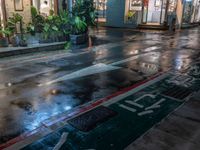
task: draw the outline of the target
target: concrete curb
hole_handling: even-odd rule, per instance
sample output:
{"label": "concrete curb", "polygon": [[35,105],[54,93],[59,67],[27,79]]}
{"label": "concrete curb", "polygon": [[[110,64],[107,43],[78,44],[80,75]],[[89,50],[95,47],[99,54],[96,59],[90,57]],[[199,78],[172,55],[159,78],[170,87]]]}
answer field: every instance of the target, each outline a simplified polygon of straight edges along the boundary
{"label": "concrete curb", "polygon": [[44,44],[34,45],[26,47],[12,47],[0,48],[0,58],[8,57],[13,56],[24,54],[32,53],[41,52],[48,51],[52,51],[64,49],[65,43],[67,42],[55,42],[57,43],[52,43]]}

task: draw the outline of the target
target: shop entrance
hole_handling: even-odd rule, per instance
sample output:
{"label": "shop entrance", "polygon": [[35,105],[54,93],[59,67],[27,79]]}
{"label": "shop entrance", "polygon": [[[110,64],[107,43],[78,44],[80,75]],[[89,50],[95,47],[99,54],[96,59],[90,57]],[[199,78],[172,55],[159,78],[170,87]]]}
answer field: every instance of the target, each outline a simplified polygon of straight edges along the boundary
{"label": "shop entrance", "polygon": [[142,16],[142,22],[143,24],[156,25],[160,25],[164,23],[165,19],[166,9],[167,11],[166,6],[167,0],[143,0],[142,13],[143,11]]}

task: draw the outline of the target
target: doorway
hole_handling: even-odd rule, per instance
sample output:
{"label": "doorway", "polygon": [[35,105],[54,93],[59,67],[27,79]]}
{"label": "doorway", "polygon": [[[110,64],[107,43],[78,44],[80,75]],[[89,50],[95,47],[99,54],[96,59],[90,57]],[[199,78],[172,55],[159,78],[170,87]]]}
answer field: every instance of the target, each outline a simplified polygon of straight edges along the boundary
{"label": "doorway", "polygon": [[167,0],[143,0],[142,15],[142,22],[143,24],[156,25],[160,25],[164,23],[165,19],[166,9],[167,11],[166,6]]}

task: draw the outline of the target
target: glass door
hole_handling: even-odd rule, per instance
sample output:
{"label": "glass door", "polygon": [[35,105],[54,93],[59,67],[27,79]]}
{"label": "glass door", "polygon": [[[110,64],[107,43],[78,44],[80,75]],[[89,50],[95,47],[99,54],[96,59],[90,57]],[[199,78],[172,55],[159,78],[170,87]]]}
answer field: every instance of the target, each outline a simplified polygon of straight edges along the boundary
{"label": "glass door", "polygon": [[183,23],[191,23],[191,18],[193,11],[193,9],[192,0],[185,0],[184,2],[183,17]]}
{"label": "glass door", "polygon": [[147,24],[154,25],[158,25],[163,24],[165,20],[166,8],[167,0],[143,0],[142,15],[142,23]]}
{"label": "glass door", "polygon": [[166,12],[167,8],[166,10],[167,4],[167,0],[162,0],[161,12],[160,16],[161,14],[160,19],[160,24],[163,24],[165,21]]}

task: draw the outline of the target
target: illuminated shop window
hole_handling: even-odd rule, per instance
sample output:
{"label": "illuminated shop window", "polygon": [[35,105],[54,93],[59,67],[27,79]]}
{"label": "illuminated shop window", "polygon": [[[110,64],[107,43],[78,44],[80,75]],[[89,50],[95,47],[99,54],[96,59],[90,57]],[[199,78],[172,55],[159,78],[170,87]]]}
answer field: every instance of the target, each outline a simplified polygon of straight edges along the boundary
{"label": "illuminated shop window", "polygon": [[95,5],[97,12],[99,21],[98,19],[98,21],[103,22],[107,21],[106,20],[106,16],[107,4],[107,0],[94,0],[94,7]]}
{"label": "illuminated shop window", "polygon": [[144,0],[143,3],[143,8],[142,23],[149,24],[155,24],[160,25],[158,24],[163,24],[165,20],[166,8],[166,6],[167,0]]}
{"label": "illuminated shop window", "polygon": [[142,12],[142,0],[129,0],[128,4],[128,8],[125,9],[128,9],[126,13],[125,20],[126,18],[126,23],[132,23],[137,22],[139,14]]}

